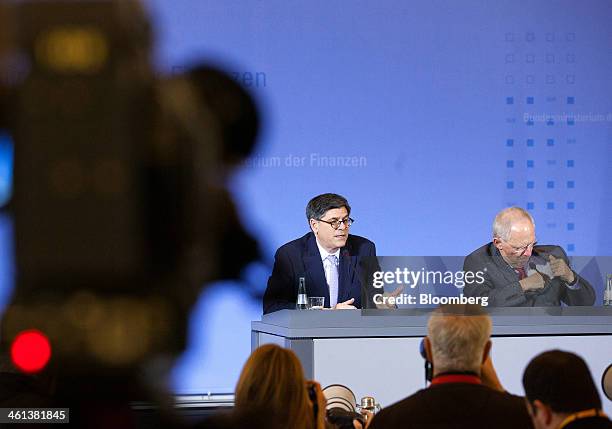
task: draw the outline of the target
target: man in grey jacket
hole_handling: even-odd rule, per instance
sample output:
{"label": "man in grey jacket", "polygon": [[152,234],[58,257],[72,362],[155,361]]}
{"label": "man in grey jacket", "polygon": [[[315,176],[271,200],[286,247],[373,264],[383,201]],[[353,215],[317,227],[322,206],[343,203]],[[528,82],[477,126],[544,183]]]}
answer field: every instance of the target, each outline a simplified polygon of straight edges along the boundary
{"label": "man in grey jacket", "polygon": [[567,305],[575,305],[592,306],[595,300],[595,293],[591,285],[570,268],[569,258],[561,247],[552,245],[536,245],[535,230],[535,223],[531,215],[520,207],[510,207],[499,212],[495,218],[493,226],[493,240],[473,252],[464,259],[464,272],[484,272],[484,281],[477,279],[466,283],[464,294],[469,297],[489,297],[489,306],[533,306],[538,307],[559,306],[562,301]]}

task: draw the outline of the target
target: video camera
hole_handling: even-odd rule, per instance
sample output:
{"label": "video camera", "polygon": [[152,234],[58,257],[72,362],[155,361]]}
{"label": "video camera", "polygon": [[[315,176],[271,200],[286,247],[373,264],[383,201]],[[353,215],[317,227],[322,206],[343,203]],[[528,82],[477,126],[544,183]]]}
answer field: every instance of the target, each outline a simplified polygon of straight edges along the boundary
{"label": "video camera", "polygon": [[251,97],[227,75],[211,67],[200,66],[166,79],[158,78],[151,64],[152,32],[145,12],[136,0],[67,1],[53,0],[4,3],[0,12],[0,127],[8,130],[14,142],[14,197],[10,204],[15,226],[17,286],[2,322],[1,340],[4,351],[19,332],[33,327],[47,335],[53,347],[52,361],[62,374],[131,374],[154,356],[174,356],[185,348],[188,312],[206,282],[237,277],[244,266],[258,257],[258,245],[242,226],[224,182],[231,170],[253,150],[260,120]]}

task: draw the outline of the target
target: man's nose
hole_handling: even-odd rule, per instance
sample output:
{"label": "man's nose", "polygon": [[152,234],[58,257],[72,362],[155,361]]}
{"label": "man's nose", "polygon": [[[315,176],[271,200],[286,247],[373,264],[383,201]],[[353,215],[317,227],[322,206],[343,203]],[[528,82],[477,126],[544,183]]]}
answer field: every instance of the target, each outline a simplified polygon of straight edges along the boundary
{"label": "man's nose", "polygon": [[530,256],[532,255],[533,247],[534,246],[528,246],[525,251],[524,254],[524,256]]}

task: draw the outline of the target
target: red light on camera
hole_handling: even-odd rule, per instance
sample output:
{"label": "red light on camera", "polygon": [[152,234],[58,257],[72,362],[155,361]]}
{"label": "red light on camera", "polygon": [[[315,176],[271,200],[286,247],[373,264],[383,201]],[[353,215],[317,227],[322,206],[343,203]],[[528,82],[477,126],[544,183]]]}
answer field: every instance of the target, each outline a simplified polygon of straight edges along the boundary
{"label": "red light on camera", "polygon": [[20,332],[15,338],[11,346],[11,359],[15,366],[25,373],[35,373],[40,371],[46,366],[50,359],[51,355],[51,347],[48,338],[40,331],[33,329]]}

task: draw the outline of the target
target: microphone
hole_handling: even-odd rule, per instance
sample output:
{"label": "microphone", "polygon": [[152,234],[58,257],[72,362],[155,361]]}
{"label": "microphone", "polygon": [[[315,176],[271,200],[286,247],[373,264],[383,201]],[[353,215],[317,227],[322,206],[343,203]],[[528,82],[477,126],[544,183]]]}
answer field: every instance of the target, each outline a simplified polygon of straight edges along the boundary
{"label": "microphone", "polygon": [[543,272],[538,269],[536,263],[532,261],[530,261],[529,264],[529,269],[535,271],[540,274],[543,278],[545,283],[547,283],[551,280],[551,276]]}
{"label": "microphone", "polygon": [[537,271],[536,264],[532,261],[530,261],[529,264],[529,268]]}

